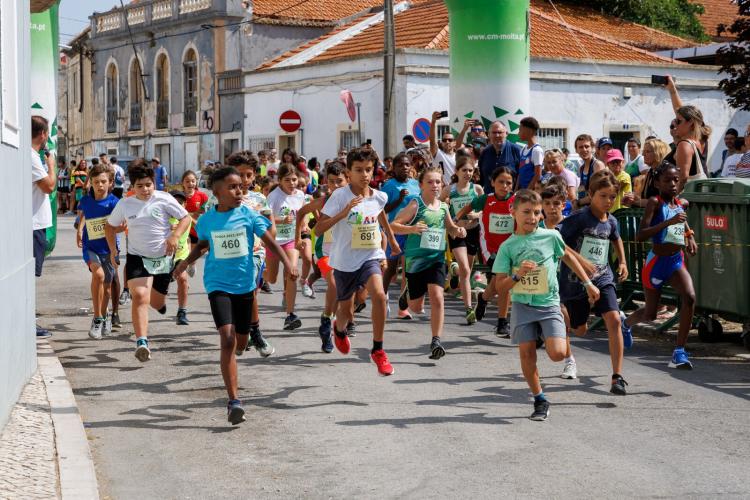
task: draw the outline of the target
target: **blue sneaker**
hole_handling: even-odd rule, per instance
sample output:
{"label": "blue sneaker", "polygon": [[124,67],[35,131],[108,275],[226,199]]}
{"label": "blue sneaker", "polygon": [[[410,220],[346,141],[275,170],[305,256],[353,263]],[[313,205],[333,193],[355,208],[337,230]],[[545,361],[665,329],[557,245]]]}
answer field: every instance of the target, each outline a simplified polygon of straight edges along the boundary
{"label": "blue sneaker", "polygon": [[621,326],[621,330],[623,338],[624,346],[625,349],[629,349],[632,347],[633,343],[632,328],[626,325],[625,321],[626,317],[624,312],[620,311]]}
{"label": "blue sneaker", "polygon": [[674,351],[670,362],[668,365],[669,368],[674,368],[688,370],[692,370],[693,366],[689,359],[689,355],[688,354],[683,347],[677,347]]}
{"label": "blue sneaker", "polygon": [[148,346],[148,340],[145,338],[139,338],[136,343],[136,347],[135,356],[140,362],[145,362],[151,360],[151,352]]}
{"label": "blue sneaker", "polygon": [[238,425],[246,420],[245,416],[245,412],[240,401],[238,400],[231,400],[228,402],[227,409],[228,421],[233,425]]}
{"label": "blue sneaker", "polygon": [[321,317],[321,323],[319,327],[319,335],[321,339],[322,343],[321,348],[323,352],[327,353],[331,353],[334,347],[331,335],[332,334],[331,318],[323,315]]}
{"label": "blue sneaker", "polygon": [[39,338],[44,338],[49,337],[52,335],[51,334],[48,330],[41,327],[37,325],[36,328],[36,337]]}

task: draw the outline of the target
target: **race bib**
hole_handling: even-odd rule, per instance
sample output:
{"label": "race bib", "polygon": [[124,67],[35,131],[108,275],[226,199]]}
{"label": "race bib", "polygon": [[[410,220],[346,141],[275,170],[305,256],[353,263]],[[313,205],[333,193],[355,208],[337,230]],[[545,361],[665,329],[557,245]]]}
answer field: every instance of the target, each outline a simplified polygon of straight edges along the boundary
{"label": "race bib", "polygon": [[105,237],[105,228],[107,217],[102,217],[91,219],[86,219],[86,226],[88,238],[90,240],[95,240],[100,239]]}
{"label": "race bib", "polygon": [[149,274],[154,275],[166,274],[171,271],[172,263],[172,256],[166,256],[162,257],[154,258],[141,257],[145,268]]}
{"label": "race bib", "polygon": [[489,232],[493,234],[512,234],[514,225],[512,216],[508,214],[501,214],[491,213],[489,220],[490,223]]}
{"label": "race bib", "polygon": [[294,223],[290,224],[278,224],[277,229],[276,240],[282,241],[286,241],[294,239],[295,231],[295,227],[296,227]]}
{"label": "race bib", "polygon": [[597,238],[585,236],[581,248],[581,255],[593,263],[600,266],[607,265],[609,248],[610,244],[609,241]]}
{"label": "race bib", "polygon": [[381,248],[381,235],[378,223],[374,223],[370,224],[356,224],[352,226],[352,238],[351,248],[357,250],[371,250]]}
{"label": "race bib", "polygon": [[423,232],[421,233],[420,246],[423,249],[444,251],[445,247],[445,230],[442,228],[428,228]]}
{"label": "race bib", "polygon": [[471,204],[472,200],[470,197],[459,197],[451,200],[451,204],[453,211],[454,215],[456,214],[467,205]]}
{"label": "race bib", "polygon": [[664,239],[664,243],[670,243],[682,246],[686,245],[685,244],[685,227],[683,223],[668,226],[666,230],[666,234]]}
{"label": "race bib", "polygon": [[[547,267],[541,266],[523,276],[520,281],[516,283],[512,290],[515,293],[531,295],[543,295],[549,293],[549,284],[548,282]],[[514,272],[514,273],[518,271],[517,267]]]}
{"label": "race bib", "polygon": [[248,239],[246,229],[236,230],[212,231],[211,234],[213,245],[213,250],[215,258],[220,259],[227,259],[243,257],[248,255]]}
{"label": "race bib", "polygon": [[324,244],[329,244],[333,243],[333,238],[332,229],[327,230],[324,234],[323,240]]}

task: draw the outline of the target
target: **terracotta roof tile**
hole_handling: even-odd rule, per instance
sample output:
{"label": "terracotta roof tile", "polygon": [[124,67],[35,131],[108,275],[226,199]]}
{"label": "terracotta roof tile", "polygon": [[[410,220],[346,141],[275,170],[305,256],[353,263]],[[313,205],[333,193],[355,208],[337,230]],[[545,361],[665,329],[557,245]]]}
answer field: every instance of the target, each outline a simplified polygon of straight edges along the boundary
{"label": "terracotta roof tile", "polygon": [[700,15],[699,19],[707,35],[718,41],[729,40],[733,38],[726,32],[720,36],[717,27],[721,24],[729,27],[738,16],[739,10],[737,5],[729,0],[693,0],[693,3],[701,4],[704,8],[704,14]]}
{"label": "terracotta roof tile", "polygon": [[277,19],[295,19],[309,21],[338,21],[383,4],[382,0],[254,0],[254,15]]}

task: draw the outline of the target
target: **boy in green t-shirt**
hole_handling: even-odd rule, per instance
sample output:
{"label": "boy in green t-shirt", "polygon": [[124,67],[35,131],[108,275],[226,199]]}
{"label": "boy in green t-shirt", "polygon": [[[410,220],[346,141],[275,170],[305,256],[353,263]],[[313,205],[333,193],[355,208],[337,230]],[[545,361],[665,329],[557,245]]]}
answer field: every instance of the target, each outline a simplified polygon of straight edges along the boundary
{"label": "boy in green t-shirt", "polygon": [[[188,272],[184,272],[176,277],[177,284],[178,308],[176,318],[176,325],[189,325],[187,314],[187,303],[189,287],[188,276]],[[178,245],[174,257],[174,268],[181,261],[186,259],[190,252],[189,236],[190,234],[190,226],[178,240]],[[185,207],[186,203],[186,198],[184,192],[175,190],[169,193],[179,202],[181,206]],[[173,218],[169,220],[173,227],[180,221]]]}
{"label": "boy in green t-shirt", "polygon": [[534,413],[529,417],[533,420],[545,420],[549,414],[549,404],[542,390],[537,369],[536,339],[539,331],[544,338],[547,354],[552,361],[563,361],[566,353],[566,329],[560,305],[557,269],[561,259],[576,273],[585,287],[590,300],[595,302],[599,297],[599,291],[593,284],[570,249],[565,244],[558,231],[538,227],[542,217],[542,199],[535,191],[521,190],[516,193],[512,208],[512,213],[516,228],[513,234],[500,248],[493,266],[497,288],[503,293],[510,291],[512,306],[511,322],[512,342],[518,345],[523,374],[534,397]]}

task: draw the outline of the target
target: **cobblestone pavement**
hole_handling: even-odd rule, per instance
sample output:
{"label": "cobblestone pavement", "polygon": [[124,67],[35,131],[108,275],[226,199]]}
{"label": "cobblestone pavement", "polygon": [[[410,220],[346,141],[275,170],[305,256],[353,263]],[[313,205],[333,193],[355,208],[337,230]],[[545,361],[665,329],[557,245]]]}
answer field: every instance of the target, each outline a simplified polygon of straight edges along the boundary
{"label": "cobblestone pavement", "polygon": [[0,439],[0,499],[38,499],[59,498],[58,491],[57,466],[54,430],[46,390],[41,375],[37,371],[28,383],[13,411]]}

